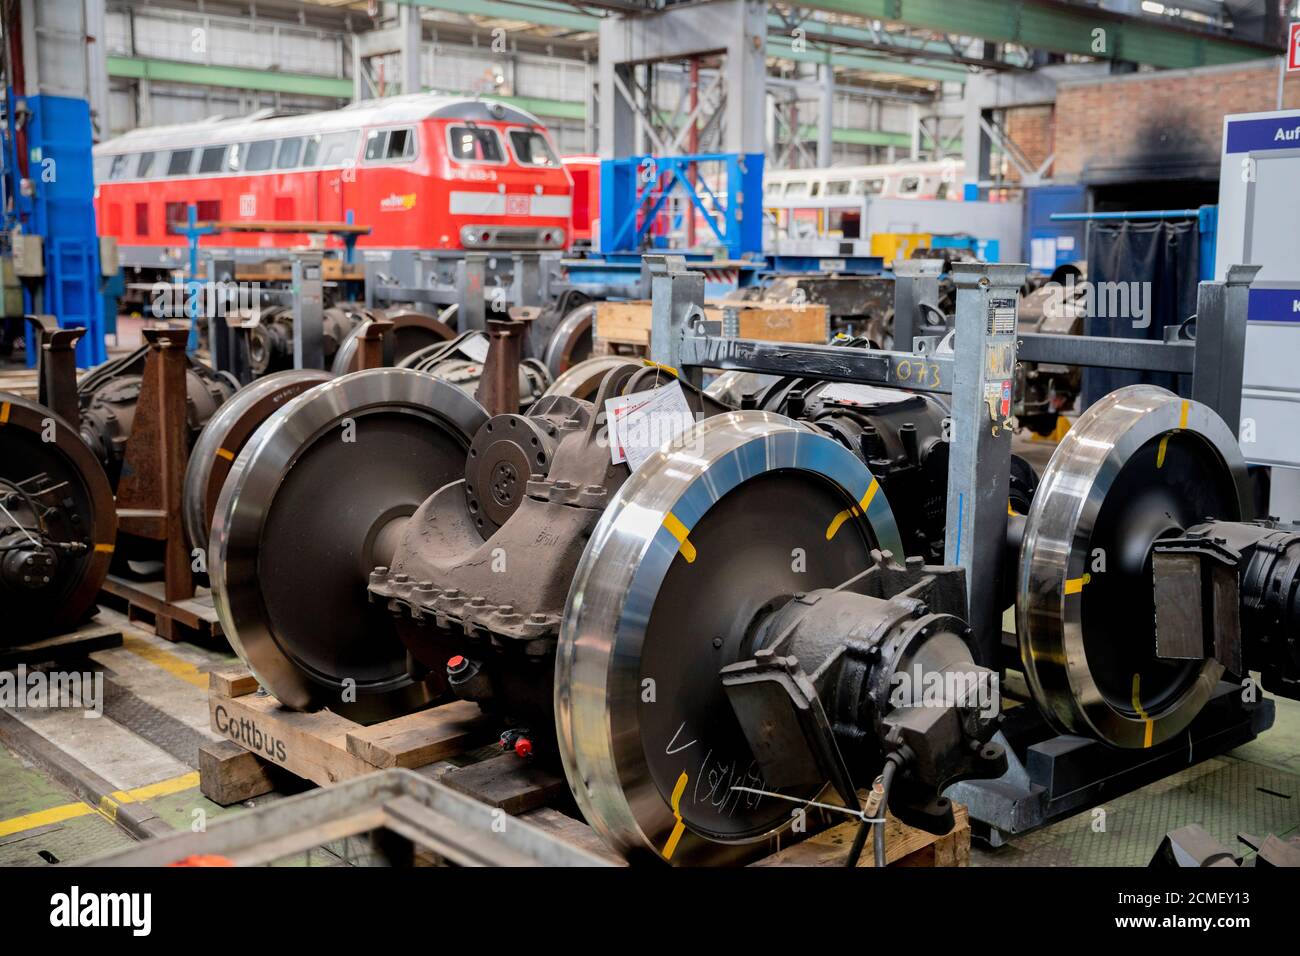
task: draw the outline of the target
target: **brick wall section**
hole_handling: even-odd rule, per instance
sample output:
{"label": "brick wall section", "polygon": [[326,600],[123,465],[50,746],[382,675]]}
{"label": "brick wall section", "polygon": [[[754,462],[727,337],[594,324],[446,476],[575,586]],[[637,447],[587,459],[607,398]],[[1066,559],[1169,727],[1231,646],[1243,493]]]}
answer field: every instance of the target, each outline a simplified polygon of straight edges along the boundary
{"label": "brick wall section", "polygon": [[[1020,107],[1007,110],[1004,127],[1011,140],[1027,158],[1031,170],[1037,170],[1052,153],[1054,144],[1055,111],[1051,105]],[[1019,172],[1009,160],[1004,163],[1003,175],[1006,180],[1014,182],[1021,179]]]}
{"label": "brick wall section", "polygon": [[[1056,148],[1055,175],[1060,180],[1098,181],[1110,177],[1134,180],[1205,176],[1206,171],[1217,178],[1224,114],[1273,110],[1276,102],[1277,60],[1264,60],[1258,65],[1157,72],[1097,81],[1060,84],[1057,91],[1055,137]],[[1284,108],[1300,108],[1300,74],[1292,74],[1284,86]]]}

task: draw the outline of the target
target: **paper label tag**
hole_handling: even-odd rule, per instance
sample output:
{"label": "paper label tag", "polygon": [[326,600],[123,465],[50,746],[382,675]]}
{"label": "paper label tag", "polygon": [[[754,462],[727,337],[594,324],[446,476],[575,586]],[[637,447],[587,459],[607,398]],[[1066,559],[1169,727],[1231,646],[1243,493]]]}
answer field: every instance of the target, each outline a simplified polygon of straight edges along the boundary
{"label": "paper label tag", "polygon": [[489,341],[487,336],[482,334],[468,336],[458,347],[459,351],[473,361],[481,363],[486,361],[489,349]]}
{"label": "paper label tag", "polygon": [[634,471],[665,444],[673,442],[694,423],[694,416],[678,381],[662,387],[608,399],[605,406],[612,463],[627,462],[630,470]]}
{"label": "paper label tag", "polygon": [[891,404],[907,401],[913,398],[913,394],[896,389],[888,389],[862,384],[836,382],[827,385],[817,396],[824,402],[836,402],[867,406]]}

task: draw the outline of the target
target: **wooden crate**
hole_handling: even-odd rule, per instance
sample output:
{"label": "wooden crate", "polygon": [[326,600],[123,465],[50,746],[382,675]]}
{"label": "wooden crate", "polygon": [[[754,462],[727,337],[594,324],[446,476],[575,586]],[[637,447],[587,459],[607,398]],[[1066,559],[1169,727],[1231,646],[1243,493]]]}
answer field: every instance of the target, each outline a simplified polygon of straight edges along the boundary
{"label": "wooden crate", "polygon": [[[470,702],[457,701],[366,727],[329,711],[305,713],[283,709],[273,696],[258,693],[257,681],[242,667],[211,672],[209,695],[212,729],[228,739],[200,748],[200,789],[206,797],[224,806],[274,791],[286,774],[324,786],[392,767],[412,769],[620,865],[627,862],[607,848],[593,830],[579,818],[566,781],[559,772],[507,752],[461,766],[451,763],[495,738],[502,728]],[[909,828],[891,817],[887,824],[887,858],[891,866],[967,866],[971,834],[965,808],[956,806],[957,827],[941,838]],[[820,812],[809,812],[810,836],[750,864],[764,866],[843,866],[857,823],[826,827]],[[872,865],[872,848],[868,844],[861,865]]]}
{"label": "wooden crate", "polygon": [[[740,338],[822,344],[829,340],[828,308],[822,304],[726,302],[715,301],[705,304],[704,311],[709,320],[725,321],[724,312],[734,312]],[[651,302],[647,300],[633,301],[606,301],[597,304],[594,334],[596,341],[646,347],[649,343],[651,326]]]}

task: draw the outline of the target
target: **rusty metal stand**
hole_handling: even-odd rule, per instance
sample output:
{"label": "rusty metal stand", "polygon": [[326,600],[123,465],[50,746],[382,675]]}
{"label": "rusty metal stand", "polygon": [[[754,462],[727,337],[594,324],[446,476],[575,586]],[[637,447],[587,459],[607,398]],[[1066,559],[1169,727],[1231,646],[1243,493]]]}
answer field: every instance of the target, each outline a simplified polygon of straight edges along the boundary
{"label": "rusty metal stand", "polygon": [[[148,346],[137,412],[127,448],[117,495],[119,532],[164,543],[164,599],[169,602],[193,598],[195,590],[182,520],[182,489],[187,458],[186,343],[188,332],[183,329],[150,329],[143,332]],[[159,632],[162,637],[163,621],[159,616]]]}

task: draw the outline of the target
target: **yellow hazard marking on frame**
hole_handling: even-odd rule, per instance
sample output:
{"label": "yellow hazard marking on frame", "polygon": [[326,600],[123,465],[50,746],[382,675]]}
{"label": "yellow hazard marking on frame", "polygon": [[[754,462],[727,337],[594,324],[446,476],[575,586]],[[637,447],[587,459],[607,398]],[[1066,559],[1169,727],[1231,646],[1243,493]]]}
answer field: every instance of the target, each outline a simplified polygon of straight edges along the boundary
{"label": "yellow hazard marking on frame", "polygon": [[1090,574],[1086,573],[1082,577],[1065,580],[1064,594],[1076,594],[1081,592],[1083,588],[1090,580]]}
{"label": "yellow hazard marking on frame", "polygon": [[170,673],[178,678],[206,690],[209,685],[209,675],[199,670],[197,666],[172,653],[157,647],[138,637],[129,635],[124,638],[123,647],[129,651]]}
{"label": "yellow hazard marking on frame", "polygon": [[1189,414],[1189,400],[1183,400],[1181,404],[1179,428],[1185,430],[1187,426]]}
{"label": "yellow hazard marking on frame", "polygon": [[217,457],[233,461],[236,457],[234,453],[224,448],[218,448],[216,452]]}
{"label": "yellow hazard marking on frame", "polygon": [[11,402],[0,403],[0,425],[7,424],[9,420],[11,408]]}
{"label": "yellow hazard marking on frame", "polygon": [[1143,748],[1151,748],[1153,740],[1153,720],[1146,712],[1142,706],[1140,698],[1140,674],[1134,673],[1132,683],[1132,705],[1139,716],[1145,723]]}
{"label": "yellow hazard marking on frame", "polygon": [[102,543],[94,545],[94,551],[102,553],[113,553],[115,549],[115,545],[112,543]]}
{"label": "yellow hazard marking on frame", "polygon": [[100,812],[111,821],[115,820],[120,803],[134,802],[177,793],[199,786],[199,773],[191,772],[186,774],[126,791],[117,791],[101,798],[97,808],[83,802],[65,804],[0,821],[0,838]]}
{"label": "yellow hazard marking on frame", "polygon": [[679,546],[678,550],[688,563],[693,563],[697,555],[696,549],[688,539],[689,531],[676,516],[669,512],[663,521],[663,525],[678,542]]}
{"label": "yellow hazard marking on frame", "polygon": [[851,517],[856,517],[866,513],[878,489],[878,481],[873,478],[866,492],[858,504],[840,512],[834,517],[827,528],[825,536],[828,541],[832,540],[844,523]]}
{"label": "yellow hazard marking on frame", "polygon": [[683,770],[675,784],[670,803],[675,820],[673,829],[664,847],[663,854],[664,860],[670,860],[686,828],[680,812],[680,805],[688,780],[688,774]]}
{"label": "yellow hazard marking on frame", "polygon": [[644,366],[653,367],[661,370],[675,377],[679,377],[678,371],[673,367],[658,363],[648,359],[643,359]]}

